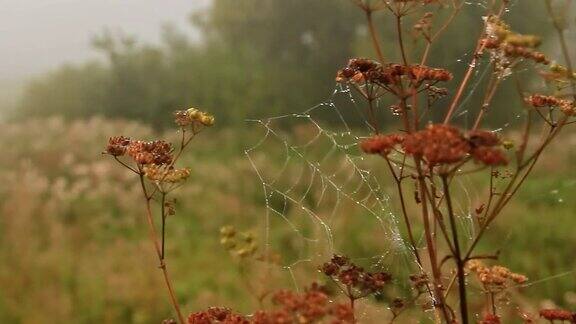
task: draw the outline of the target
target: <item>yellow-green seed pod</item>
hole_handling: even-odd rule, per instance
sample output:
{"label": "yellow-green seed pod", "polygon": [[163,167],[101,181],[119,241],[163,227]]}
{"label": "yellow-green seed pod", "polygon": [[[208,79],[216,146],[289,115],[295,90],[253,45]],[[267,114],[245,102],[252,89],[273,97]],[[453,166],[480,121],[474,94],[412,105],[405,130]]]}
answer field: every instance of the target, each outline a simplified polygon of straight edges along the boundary
{"label": "yellow-green seed pod", "polygon": [[502,143],[504,148],[508,150],[513,148],[514,147],[514,143],[511,141],[503,141],[503,143]]}
{"label": "yellow-green seed pod", "polygon": [[235,241],[235,240],[228,238],[225,237],[220,240],[221,245],[225,248],[225,249],[230,251],[231,250],[235,248],[237,244]]}
{"label": "yellow-green seed pod", "polygon": [[236,229],[232,226],[224,226],[220,228],[220,234],[225,237],[232,237],[236,235]]}

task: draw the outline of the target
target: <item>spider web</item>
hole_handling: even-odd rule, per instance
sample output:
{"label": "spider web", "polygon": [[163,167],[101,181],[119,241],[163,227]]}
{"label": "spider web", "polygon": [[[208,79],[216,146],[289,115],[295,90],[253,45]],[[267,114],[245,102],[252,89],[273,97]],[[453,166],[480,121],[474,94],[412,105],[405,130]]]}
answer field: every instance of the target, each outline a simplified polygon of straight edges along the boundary
{"label": "spider web", "polygon": [[[358,258],[382,261],[390,256],[407,255],[409,251],[399,232],[397,219],[390,204],[390,199],[375,173],[374,166],[358,150],[358,143],[364,134],[350,126],[337,102],[343,99],[349,102],[356,113],[355,117],[368,124],[355,101],[349,88],[339,86],[327,101],[302,112],[249,122],[263,131],[263,136],[256,144],[245,152],[261,183],[266,207],[265,224],[265,234],[266,250],[272,249],[271,227],[274,218],[281,219],[296,236],[302,245],[301,251],[295,259],[286,263],[283,267],[292,273],[292,268],[302,263],[325,262],[333,253],[339,253],[346,240],[336,240],[333,228],[343,219],[352,215],[371,218],[373,231],[380,246],[376,255],[365,255]],[[270,162],[263,158],[268,152],[281,151],[284,157],[279,169],[265,165]],[[295,124],[295,134],[284,131],[279,125]],[[334,114],[336,120],[328,124],[325,117]]]}
{"label": "spider web", "polygon": [[[371,267],[396,273],[409,273],[417,269],[418,264],[403,234],[403,225],[398,207],[391,203],[391,179],[382,162],[363,156],[357,145],[369,132],[371,125],[365,117],[365,106],[356,101],[352,90],[348,86],[337,85],[328,100],[301,112],[262,119],[248,120],[249,126],[261,134],[260,140],[244,151],[260,182],[264,198],[265,211],[263,224],[265,255],[281,249],[283,256],[287,246],[292,246],[280,266],[287,273],[296,290],[308,282],[298,283],[297,270],[314,268],[326,261],[334,254],[347,254],[347,245],[354,241],[358,244],[366,243],[367,248],[355,250],[352,256],[355,262],[368,263]],[[454,184],[463,193],[462,198],[454,201],[460,227],[467,238],[472,241],[477,231],[474,217],[476,204],[485,194],[468,175],[457,178]],[[492,72],[488,59],[479,61],[465,95],[456,109],[454,120],[468,129],[473,121],[478,108],[473,96],[484,90],[483,85]],[[511,115],[495,132],[501,132],[514,126],[526,116],[523,112]],[[465,53],[447,68],[467,67],[472,53]],[[531,282],[528,286],[569,274],[563,273]],[[468,5],[486,8],[486,1],[470,1]],[[376,103],[378,110],[383,112],[387,107],[383,100]],[[364,225],[356,228],[350,223],[362,221]],[[421,248],[423,237],[417,237],[417,245]],[[510,8],[515,8],[519,1],[512,1]],[[425,115],[429,122],[433,122],[434,116]]]}
{"label": "spider web", "polygon": [[[334,253],[341,253],[347,240],[335,238],[334,225],[350,215],[371,219],[370,227],[378,238],[376,255],[355,256],[355,260],[372,259],[375,267],[390,266],[414,269],[417,263],[401,233],[402,225],[396,207],[391,205],[387,185],[391,185],[390,175],[383,173],[384,165],[364,156],[358,149],[358,143],[369,134],[370,124],[366,118],[363,105],[355,100],[352,90],[348,86],[337,85],[332,94],[326,101],[299,113],[289,114],[263,119],[248,120],[249,126],[258,128],[263,135],[255,145],[247,149],[245,153],[261,184],[265,205],[264,236],[266,253],[274,249],[273,226],[287,226],[301,246],[300,252],[283,266],[293,277],[292,268],[303,263],[319,264],[325,261]],[[467,125],[470,99],[479,89],[489,71],[489,65],[483,62],[485,66],[476,70],[467,96],[458,107],[456,117]],[[479,192],[471,194],[464,180],[459,180],[459,185],[468,197],[466,202],[459,202],[460,221],[471,240],[474,234],[472,201]],[[467,64],[470,55],[464,54],[453,65]],[[281,161],[270,161],[271,154],[283,156]],[[378,102],[378,110],[384,110],[384,103]],[[285,125],[292,125],[295,131],[287,131]],[[364,125],[364,127],[354,127],[349,125]]]}

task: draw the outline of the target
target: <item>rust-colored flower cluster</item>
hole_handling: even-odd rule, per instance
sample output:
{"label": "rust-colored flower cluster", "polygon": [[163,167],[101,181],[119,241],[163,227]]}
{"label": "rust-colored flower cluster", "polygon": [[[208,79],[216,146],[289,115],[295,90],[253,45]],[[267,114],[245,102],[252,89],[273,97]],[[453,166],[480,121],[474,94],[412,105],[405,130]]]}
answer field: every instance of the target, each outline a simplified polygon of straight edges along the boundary
{"label": "rust-colored flower cluster", "polygon": [[227,308],[212,307],[204,311],[192,313],[188,318],[188,324],[215,324],[219,323],[234,324],[284,324],[319,323],[328,319],[330,323],[337,324],[346,324],[353,323],[353,312],[351,308],[348,304],[338,303],[332,303],[322,287],[314,284],[302,293],[296,293],[291,291],[283,290],[273,294],[272,301],[276,308],[269,310],[260,310],[249,316],[238,314],[233,312]]}
{"label": "rust-colored flower cluster", "polygon": [[126,137],[120,136],[111,137],[106,148],[106,153],[116,157],[126,155],[130,156],[136,163],[143,166],[146,165],[166,165],[171,164],[173,157],[172,152],[173,150],[171,144],[161,140],[153,141],[148,141],[132,140]]}
{"label": "rust-colored flower cluster", "polygon": [[368,154],[378,154],[384,156],[389,155],[396,145],[403,143],[404,136],[400,134],[396,134],[382,135],[379,134],[372,137],[366,139],[360,143],[360,147],[362,151]]}
{"label": "rust-colored flower cluster", "polygon": [[381,293],[385,287],[391,280],[392,278],[390,274],[385,272],[376,272],[372,273],[367,271],[351,262],[347,257],[336,255],[334,255],[330,262],[323,264],[320,269],[325,275],[330,277],[348,288],[351,293],[355,292],[355,295],[348,297],[360,298],[372,294]]}
{"label": "rust-colored flower cluster", "polygon": [[281,291],[275,294],[272,299],[273,303],[279,307],[279,309],[268,311],[260,311],[254,314],[253,323],[257,324],[310,323],[318,323],[324,319],[331,318],[331,323],[338,324],[353,323],[354,314],[352,309],[348,304],[336,303],[331,303],[327,294],[319,285],[313,285],[301,294],[290,291]]}
{"label": "rust-colored flower cluster", "polygon": [[211,307],[207,309],[208,310],[193,313],[189,315],[187,320],[188,324],[214,324],[218,323],[235,324],[247,324],[252,323],[244,316],[239,314],[233,313],[230,309],[226,308],[218,307]]}
{"label": "rust-colored flower cluster", "polygon": [[507,161],[503,151],[498,146],[502,145],[500,140],[493,132],[478,130],[472,131],[467,134],[463,134],[459,129],[453,126],[441,124],[431,124],[423,130],[410,134],[403,135],[399,134],[382,135],[378,134],[366,139],[360,143],[360,147],[366,154],[378,154],[384,157],[391,153],[396,146],[401,145],[406,154],[424,158],[430,166],[444,164],[450,164],[459,162],[470,156],[477,162],[491,166],[506,165]]}
{"label": "rust-colored flower cluster", "polygon": [[411,80],[415,80],[419,82],[424,81],[444,81],[442,82],[450,81],[453,77],[452,73],[446,70],[437,68],[433,68],[421,65],[411,65],[391,64],[383,65],[373,60],[362,58],[354,58],[349,61],[346,67],[338,71],[336,79],[337,82],[348,82],[358,84],[369,82],[382,85],[399,84],[403,76]]}
{"label": "rust-colored flower cluster", "polygon": [[551,108],[558,107],[565,115],[572,116],[576,115],[576,105],[572,100],[563,99],[553,96],[549,96],[538,94],[534,94],[524,99],[528,104],[536,108],[540,108],[545,107]]}
{"label": "rust-colored flower cluster", "polygon": [[489,266],[484,265],[483,263],[477,260],[472,260],[468,262],[467,267],[470,271],[474,272],[479,280],[487,291],[492,292],[499,292],[504,290],[512,284],[524,284],[528,279],[526,276],[512,272],[507,268],[499,265]]}
{"label": "rust-colored flower cluster", "polygon": [[498,315],[492,314],[485,314],[479,322],[479,324],[499,324],[501,323],[500,318]]}
{"label": "rust-colored flower cluster", "polygon": [[127,149],[130,144],[130,139],[126,137],[122,136],[116,136],[110,138],[108,144],[106,148],[106,153],[107,153],[113,156],[122,156],[126,153]]}
{"label": "rust-colored flower cluster", "polygon": [[127,149],[127,154],[137,163],[141,165],[151,165],[149,164],[162,165],[171,164],[173,160],[172,151],[173,153],[172,145],[162,140],[149,141],[132,140]]}
{"label": "rust-colored flower cluster", "polygon": [[466,157],[470,150],[470,145],[459,130],[455,127],[449,125],[437,124],[427,126],[424,130],[413,133],[406,136],[403,143],[403,148],[406,154],[421,157],[427,161],[429,165],[445,164],[449,164],[461,161]]}
{"label": "rust-colored flower cluster", "polygon": [[539,313],[540,317],[544,318],[550,321],[554,321],[556,320],[563,321],[567,321],[571,323],[576,323],[576,312],[571,312],[566,310],[560,309],[543,309],[539,311]]}

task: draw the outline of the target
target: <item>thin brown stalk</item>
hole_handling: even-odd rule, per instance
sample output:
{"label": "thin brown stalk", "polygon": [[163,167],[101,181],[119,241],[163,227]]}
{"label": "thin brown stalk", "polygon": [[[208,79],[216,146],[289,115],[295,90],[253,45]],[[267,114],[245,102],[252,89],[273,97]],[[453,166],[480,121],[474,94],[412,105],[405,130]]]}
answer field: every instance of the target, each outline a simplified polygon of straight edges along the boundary
{"label": "thin brown stalk", "polygon": [[460,313],[463,324],[469,323],[468,314],[467,295],[466,290],[465,271],[464,269],[466,260],[462,259],[455,217],[453,210],[451,197],[446,174],[441,176],[443,187],[445,200],[448,212],[448,216],[450,223],[455,254],[454,256],[456,261],[457,268],[458,286],[459,297]]}
{"label": "thin brown stalk", "polygon": [[472,128],[473,131],[478,129],[479,126],[486,112],[487,111],[499,85],[501,80],[498,75],[493,75],[489,83],[486,93],[485,97],[482,102],[479,112]]}
{"label": "thin brown stalk", "polygon": [[396,174],[392,165],[389,159],[385,158],[396,184],[399,196],[401,208],[404,220],[407,230],[409,241],[415,256],[419,265],[422,267],[422,263],[413,233],[413,231],[410,219],[409,219],[406,207],[406,203],[403,191],[401,180]]}
{"label": "thin brown stalk", "polygon": [[182,313],[173,288],[169,275],[168,271],[163,255],[162,248],[159,242],[157,233],[152,214],[151,205],[151,196],[149,196],[148,192],[145,185],[144,178],[142,173],[140,173],[140,182],[143,193],[145,198],[146,210],[146,217],[149,228],[150,238],[153,243],[156,252],[160,263],[159,268],[163,271],[163,276],[169,295],[171,302],[176,313],[178,317],[179,323],[185,323],[183,314]]}
{"label": "thin brown stalk", "polygon": [[379,40],[373,21],[373,16],[372,18],[373,11],[369,9],[366,9],[365,11],[369,29],[373,45],[374,48],[377,54],[378,59],[380,63],[384,64],[384,58]]}
{"label": "thin brown stalk", "polygon": [[397,16],[396,14],[396,26],[397,32],[398,42],[400,49],[403,62],[405,66],[408,66],[408,61],[406,53],[403,39],[402,24],[402,16],[398,14]]}
{"label": "thin brown stalk", "polygon": [[450,322],[450,316],[448,313],[447,306],[444,299],[441,287],[442,287],[442,281],[440,269],[438,267],[437,252],[433,240],[429,219],[428,203],[426,197],[427,191],[423,189],[426,185],[423,174],[420,160],[415,161],[418,173],[418,182],[422,198],[420,203],[422,207],[422,216],[424,227],[424,234],[426,241],[427,249],[429,256],[430,265],[433,277],[433,288],[435,303],[435,307],[439,308],[445,321],[448,323]]}

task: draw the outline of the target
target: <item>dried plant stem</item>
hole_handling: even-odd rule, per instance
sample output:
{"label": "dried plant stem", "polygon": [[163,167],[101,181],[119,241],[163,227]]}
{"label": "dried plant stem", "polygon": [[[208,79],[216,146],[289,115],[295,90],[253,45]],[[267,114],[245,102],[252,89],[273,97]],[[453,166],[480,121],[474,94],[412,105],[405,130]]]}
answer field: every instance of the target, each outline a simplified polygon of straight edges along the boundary
{"label": "dried plant stem", "polygon": [[373,11],[368,8],[364,10],[366,15],[368,25],[373,45],[377,54],[378,59],[380,63],[384,64],[384,58],[379,40],[373,21]]}
{"label": "dried plant stem", "polygon": [[374,91],[372,86],[370,91],[369,92],[367,100],[368,100],[368,114],[370,119],[370,123],[375,133],[377,134],[380,132],[379,127],[376,116],[374,106],[374,101],[375,99],[372,92]]}
{"label": "dried plant stem", "polygon": [[396,16],[396,24],[397,32],[398,42],[400,49],[403,62],[405,66],[408,66],[408,62],[406,53],[403,39],[402,26],[402,16],[398,14]]}
{"label": "dried plant stem", "polygon": [[167,214],[166,216],[165,207],[166,193],[163,192],[161,196],[161,218],[162,222],[161,227],[161,236],[162,234],[161,241],[161,259],[164,260],[165,258],[165,238],[166,220]]}
{"label": "dried plant stem", "polygon": [[350,286],[347,286],[346,289],[345,293],[349,300],[349,304],[352,314],[352,323],[357,323],[356,319],[355,308],[355,302],[356,298],[353,293]]}
{"label": "dried plant stem", "polygon": [[472,128],[473,131],[478,129],[483,118],[485,114],[488,109],[493,98],[500,83],[501,79],[498,75],[493,75],[488,85],[485,97],[483,101],[473,127]]}
{"label": "dried plant stem", "polygon": [[402,186],[402,180],[395,172],[390,160],[386,157],[386,161],[389,167],[391,173],[396,184],[399,196],[401,208],[404,220],[407,230],[408,238],[415,256],[420,267],[422,267],[422,261],[420,256],[418,250],[414,236],[412,227],[411,222],[408,216],[405,199]]}
{"label": "dried plant stem", "polygon": [[483,46],[480,40],[478,43],[474,51],[473,58],[469,65],[467,70],[462,81],[459,86],[455,96],[450,105],[448,111],[444,120],[444,124],[448,124],[456,108],[457,107],[466,87],[474,71],[480,56],[479,52],[483,49],[484,45]]}
{"label": "dried plant stem", "polygon": [[427,190],[425,190],[426,184],[421,166],[421,161],[416,159],[415,163],[418,171],[418,183],[421,196],[422,216],[424,227],[424,234],[426,242],[433,279],[433,293],[435,301],[435,307],[440,308],[443,317],[448,324],[450,322],[450,318],[442,291],[442,283],[441,272],[438,266],[437,260],[438,262],[436,247],[433,240],[431,227],[430,226],[427,197]]}
{"label": "dried plant stem", "polygon": [[457,269],[458,287],[460,311],[462,322],[462,324],[466,324],[469,322],[468,313],[466,287],[465,274],[464,269],[466,260],[462,259],[455,217],[453,210],[452,202],[447,178],[446,174],[441,176],[443,187],[445,200],[448,212],[452,235],[453,244],[455,252],[454,257],[456,261]]}
{"label": "dried plant stem", "polygon": [[153,216],[151,208],[151,201],[152,197],[149,195],[145,185],[144,178],[141,171],[139,176],[141,187],[144,195],[146,207],[146,217],[149,228],[150,238],[153,243],[160,263],[159,268],[163,271],[163,276],[169,295],[171,302],[181,324],[185,323],[184,317],[180,309],[180,307],[176,297],[174,291],[163,255],[163,251],[158,239],[158,235],[154,223]]}

